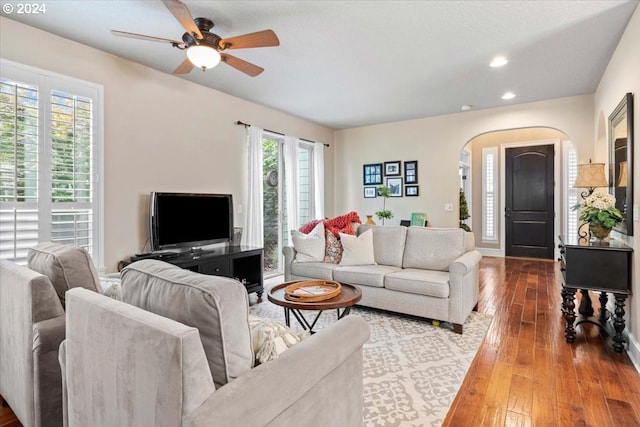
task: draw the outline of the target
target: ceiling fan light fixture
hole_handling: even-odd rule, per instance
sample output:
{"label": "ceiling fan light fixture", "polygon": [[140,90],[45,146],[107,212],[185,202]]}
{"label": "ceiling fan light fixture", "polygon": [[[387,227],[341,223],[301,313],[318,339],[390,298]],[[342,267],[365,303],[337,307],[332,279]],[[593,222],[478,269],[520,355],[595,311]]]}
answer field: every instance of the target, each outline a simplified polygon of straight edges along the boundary
{"label": "ceiling fan light fixture", "polygon": [[498,68],[503,66],[507,64],[509,62],[506,57],[502,56],[497,56],[491,61],[490,66],[494,68]]}
{"label": "ceiling fan light fixture", "polygon": [[187,50],[187,56],[190,61],[194,66],[199,68],[205,71],[216,66],[221,61],[221,56],[219,52],[215,49],[211,47],[203,45],[192,45]]}

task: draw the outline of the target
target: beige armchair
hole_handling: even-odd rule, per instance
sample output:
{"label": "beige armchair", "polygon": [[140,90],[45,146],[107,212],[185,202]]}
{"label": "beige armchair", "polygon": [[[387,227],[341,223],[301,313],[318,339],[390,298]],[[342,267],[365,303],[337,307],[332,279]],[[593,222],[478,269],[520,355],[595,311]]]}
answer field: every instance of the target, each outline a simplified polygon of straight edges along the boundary
{"label": "beige armchair", "polygon": [[[144,309],[81,289],[67,291],[67,336],[61,347],[60,356],[66,391],[65,395],[69,427],[92,425],[98,427],[133,425],[148,426],[323,426],[327,425],[362,426],[363,408],[362,346],[369,338],[367,322],[356,316],[349,316],[288,349],[275,360],[253,367],[251,347],[247,316],[248,300],[239,282],[225,278],[202,275],[177,268],[158,261],[147,260],[134,263],[122,272],[123,298],[133,304],[144,305]],[[101,325],[99,331],[89,326],[97,323]],[[180,317],[179,322],[168,317]]]}
{"label": "beige armchair", "polygon": [[62,426],[62,391],[60,367],[58,361],[58,349],[65,336],[65,316],[62,300],[67,289],[79,286],[94,290],[99,289],[98,277],[88,254],[82,248],[52,243],[43,243],[31,249],[28,257],[29,267],[21,266],[6,260],[0,260],[0,394],[9,405],[24,427]]}

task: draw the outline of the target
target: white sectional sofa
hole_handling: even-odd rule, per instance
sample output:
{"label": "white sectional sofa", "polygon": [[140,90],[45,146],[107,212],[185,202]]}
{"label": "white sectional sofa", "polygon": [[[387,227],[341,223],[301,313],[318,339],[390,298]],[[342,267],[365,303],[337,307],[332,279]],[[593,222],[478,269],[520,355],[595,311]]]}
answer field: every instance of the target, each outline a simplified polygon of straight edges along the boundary
{"label": "white sectional sofa", "polygon": [[372,228],[375,264],[363,265],[345,265],[323,262],[301,262],[296,259],[295,247],[282,248],[285,259],[285,280],[326,279],[359,286],[363,295],[359,305],[453,323],[454,332],[462,333],[462,325],[472,310],[477,308],[479,292],[479,263],[482,255],[475,249],[474,235],[461,229],[390,226],[359,225],[356,232],[358,236]]}

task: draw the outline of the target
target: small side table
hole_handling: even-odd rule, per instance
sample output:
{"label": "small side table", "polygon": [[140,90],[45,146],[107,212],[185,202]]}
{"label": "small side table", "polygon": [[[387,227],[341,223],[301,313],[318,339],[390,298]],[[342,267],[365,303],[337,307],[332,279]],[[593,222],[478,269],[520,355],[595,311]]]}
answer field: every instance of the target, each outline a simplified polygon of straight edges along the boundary
{"label": "small side table", "polygon": [[[624,306],[626,299],[631,293],[631,260],[633,249],[620,242],[613,240],[605,243],[593,242],[573,236],[568,238],[560,235],[560,269],[562,273],[562,312],[566,323],[565,332],[566,343],[574,342],[576,333],[574,328],[581,323],[589,323],[599,326],[603,332],[613,333],[613,347],[615,351],[622,352],[625,340],[623,334],[625,327],[624,312]],[[588,291],[600,292],[600,309],[597,317],[593,317],[593,310]],[[613,293],[615,300],[615,309],[612,317],[606,307],[608,300],[608,293]],[[578,316],[575,312],[575,297],[577,289],[581,291],[582,299]],[[609,331],[608,319],[613,318],[613,331]]]}
{"label": "small side table", "polygon": [[[311,333],[315,332],[313,329],[320,316],[324,310],[336,309],[338,319],[348,315],[352,306],[359,302],[362,297],[361,291],[358,287],[347,284],[341,284],[341,293],[332,298],[323,301],[311,302],[290,301],[285,298],[285,288],[290,285],[298,281],[294,281],[277,285],[270,289],[268,293],[268,300],[271,302],[284,308],[285,320],[286,325],[290,327],[290,314],[293,313],[300,325]],[[301,312],[307,310],[318,311],[313,321],[309,322]]]}

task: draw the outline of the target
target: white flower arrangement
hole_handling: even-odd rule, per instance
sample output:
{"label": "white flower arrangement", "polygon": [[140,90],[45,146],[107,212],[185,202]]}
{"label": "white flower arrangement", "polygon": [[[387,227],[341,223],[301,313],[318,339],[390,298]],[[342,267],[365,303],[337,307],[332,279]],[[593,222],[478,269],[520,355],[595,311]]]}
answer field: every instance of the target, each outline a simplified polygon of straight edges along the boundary
{"label": "white flower arrangement", "polygon": [[579,219],[587,222],[592,225],[600,225],[610,229],[623,220],[621,212],[615,206],[616,199],[613,195],[597,191],[586,198],[583,203],[579,203],[572,208],[575,209],[582,209]]}
{"label": "white flower arrangement", "polygon": [[590,196],[585,200],[585,206],[602,210],[613,208],[615,207],[616,198],[613,195],[597,191]]}

